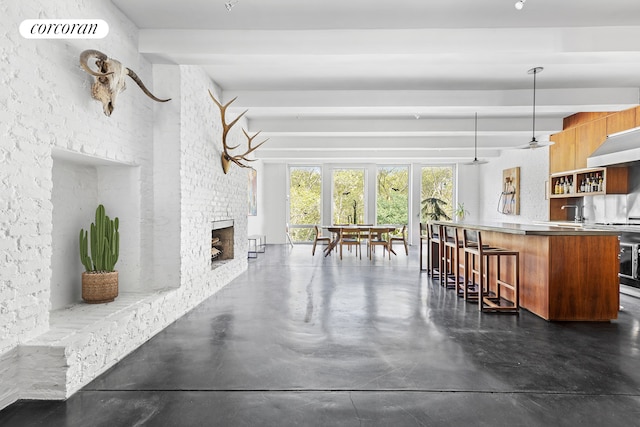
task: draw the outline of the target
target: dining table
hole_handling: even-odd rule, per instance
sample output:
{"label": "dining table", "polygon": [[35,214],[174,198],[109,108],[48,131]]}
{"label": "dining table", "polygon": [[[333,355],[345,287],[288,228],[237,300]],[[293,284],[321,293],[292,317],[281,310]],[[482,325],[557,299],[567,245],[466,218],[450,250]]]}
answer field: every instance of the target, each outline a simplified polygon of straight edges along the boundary
{"label": "dining table", "polygon": [[[391,233],[399,227],[397,225],[389,224],[369,225],[371,224],[353,224],[345,225],[333,224],[335,225],[323,226],[321,228],[329,231],[332,235],[332,239],[326,247],[325,250],[325,257],[329,255],[338,245],[340,241],[340,237],[343,231],[349,231],[368,232],[372,227],[377,229],[384,228],[389,233]],[[397,255],[390,246],[390,252]]]}

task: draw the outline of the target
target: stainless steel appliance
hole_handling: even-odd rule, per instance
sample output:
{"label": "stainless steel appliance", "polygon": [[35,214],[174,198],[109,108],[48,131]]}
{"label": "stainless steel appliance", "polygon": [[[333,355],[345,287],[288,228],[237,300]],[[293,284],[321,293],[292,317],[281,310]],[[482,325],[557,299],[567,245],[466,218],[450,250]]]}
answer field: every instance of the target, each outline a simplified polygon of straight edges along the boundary
{"label": "stainless steel appliance", "polygon": [[640,217],[629,217],[627,222],[621,222],[597,223],[601,226],[610,227],[620,232],[620,255],[619,253],[620,265],[619,276],[621,284],[640,289]]}
{"label": "stainless steel appliance", "polygon": [[640,279],[638,275],[638,248],[640,247],[640,243],[623,243],[621,240],[620,247],[620,266],[619,277],[627,279],[636,280]]}

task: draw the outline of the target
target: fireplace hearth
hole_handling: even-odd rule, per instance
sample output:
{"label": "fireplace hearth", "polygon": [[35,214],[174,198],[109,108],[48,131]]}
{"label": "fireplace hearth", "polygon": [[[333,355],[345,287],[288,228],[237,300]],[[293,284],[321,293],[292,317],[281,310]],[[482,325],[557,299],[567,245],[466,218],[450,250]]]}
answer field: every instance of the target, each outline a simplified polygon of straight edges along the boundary
{"label": "fireplace hearth", "polygon": [[230,260],[234,258],[234,220],[230,219],[226,220],[212,221],[211,242],[211,258],[212,266],[215,266],[219,261]]}

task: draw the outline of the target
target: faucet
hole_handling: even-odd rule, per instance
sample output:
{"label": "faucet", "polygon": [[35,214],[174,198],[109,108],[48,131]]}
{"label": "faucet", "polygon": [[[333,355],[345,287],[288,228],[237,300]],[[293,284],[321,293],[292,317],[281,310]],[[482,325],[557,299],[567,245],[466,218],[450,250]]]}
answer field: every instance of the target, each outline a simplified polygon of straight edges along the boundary
{"label": "faucet", "polygon": [[584,221],[584,219],[582,215],[582,206],[569,204],[570,205],[565,205],[561,206],[562,211],[563,210],[570,207],[575,209],[574,223],[575,222],[580,222]]}

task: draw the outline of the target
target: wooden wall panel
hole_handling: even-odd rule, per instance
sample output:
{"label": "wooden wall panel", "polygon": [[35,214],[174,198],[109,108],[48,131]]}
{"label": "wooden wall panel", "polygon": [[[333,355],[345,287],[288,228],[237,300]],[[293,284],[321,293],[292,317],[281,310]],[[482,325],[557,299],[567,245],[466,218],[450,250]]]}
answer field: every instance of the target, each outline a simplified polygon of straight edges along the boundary
{"label": "wooden wall panel", "polygon": [[575,169],[575,152],[576,132],[575,127],[552,135],[550,139],[555,143],[549,147],[549,173],[552,174],[558,172],[570,171]]}
{"label": "wooden wall panel", "polygon": [[602,118],[581,125],[576,127],[576,149],[575,169],[587,168],[587,158],[605,141],[607,133],[607,122],[606,118]]}
{"label": "wooden wall panel", "polygon": [[563,118],[563,129],[567,129],[569,128],[578,126],[585,123],[605,117],[611,114],[611,112],[579,112],[567,117]]}
{"label": "wooden wall panel", "polygon": [[636,107],[630,109],[624,110],[611,115],[606,117],[607,125],[607,135],[625,130],[636,127]]}

